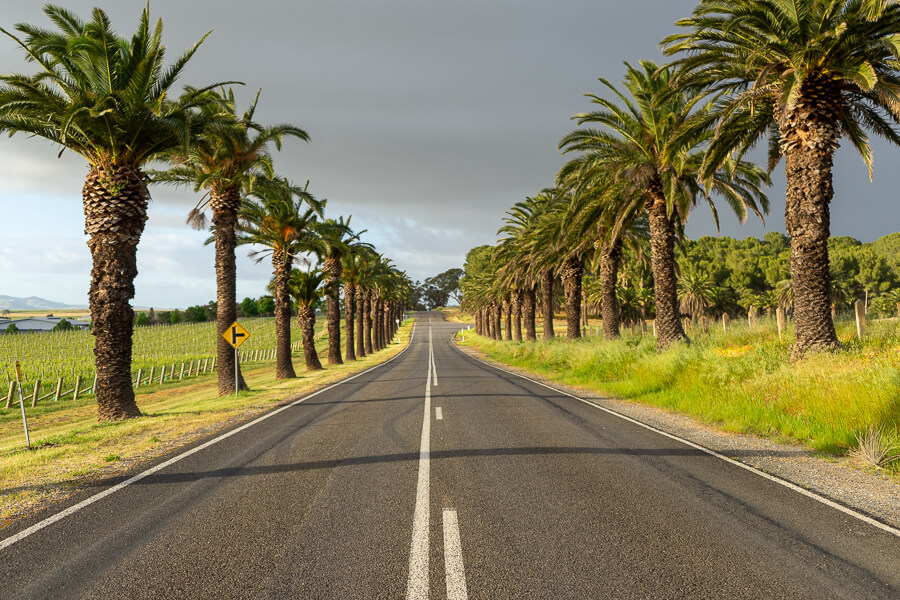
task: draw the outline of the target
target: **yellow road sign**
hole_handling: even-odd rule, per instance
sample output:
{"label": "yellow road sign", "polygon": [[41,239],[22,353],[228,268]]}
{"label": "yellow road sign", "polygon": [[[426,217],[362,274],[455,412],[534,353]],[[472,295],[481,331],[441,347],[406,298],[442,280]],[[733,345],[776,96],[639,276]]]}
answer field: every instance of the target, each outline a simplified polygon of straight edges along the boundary
{"label": "yellow road sign", "polygon": [[238,322],[234,322],[223,334],[223,336],[229,344],[236,348],[237,348],[250,337],[249,332],[242,327]]}

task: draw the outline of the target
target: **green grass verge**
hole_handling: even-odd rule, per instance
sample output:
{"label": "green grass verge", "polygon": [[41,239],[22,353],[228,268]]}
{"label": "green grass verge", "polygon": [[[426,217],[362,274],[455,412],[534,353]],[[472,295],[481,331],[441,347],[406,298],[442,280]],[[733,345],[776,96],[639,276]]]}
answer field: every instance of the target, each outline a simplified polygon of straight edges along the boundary
{"label": "green grass verge", "polygon": [[694,416],[727,431],[756,434],[777,439],[787,438],[805,443],[814,450],[841,455],[856,444],[855,434],[869,427],[883,427],[895,440],[900,439],[900,323],[896,320],[872,321],[863,342],[856,341],[852,322],[839,322],[838,329],[844,348],[838,352],[811,356],[798,362],[790,362],[790,330],[780,342],[773,322],[764,320],[751,332],[746,325],[733,325],[725,335],[718,327],[705,334],[695,332],[690,345],[677,345],[662,353],[655,351],[655,337],[626,334],[623,339],[610,342],[594,336],[571,342],[559,338],[549,342],[524,343],[500,342],[467,333],[464,344],[474,346],[495,360],[545,376],[552,380]]}

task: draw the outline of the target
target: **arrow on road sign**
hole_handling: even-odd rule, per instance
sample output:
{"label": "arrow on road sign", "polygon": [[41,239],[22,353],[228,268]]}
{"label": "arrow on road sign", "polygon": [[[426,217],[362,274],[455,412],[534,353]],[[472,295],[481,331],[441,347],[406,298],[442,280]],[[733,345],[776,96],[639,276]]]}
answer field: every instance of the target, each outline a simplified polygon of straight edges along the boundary
{"label": "arrow on road sign", "polygon": [[250,337],[249,332],[242,327],[236,320],[223,334],[224,339],[235,348],[237,348]]}

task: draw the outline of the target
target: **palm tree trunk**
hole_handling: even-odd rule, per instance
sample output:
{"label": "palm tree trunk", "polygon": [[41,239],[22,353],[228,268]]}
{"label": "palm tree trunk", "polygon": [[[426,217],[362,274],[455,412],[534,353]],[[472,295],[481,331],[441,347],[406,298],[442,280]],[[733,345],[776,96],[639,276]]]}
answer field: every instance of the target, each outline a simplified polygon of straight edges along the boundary
{"label": "palm tree trunk", "polygon": [[505,326],[504,339],[507,341],[512,341],[512,313],[510,296],[508,293],[501,303],[501,306],[504,314]]}
{"label": "palm tree trunk", "polygon": [[365,291],[363,287],[356,285],[356,353],[359,358],[366,356],[364,336]]}
{"label": "palm tree trunk", "polygon": [[[833,135],[827,130],[819,134],[823,141],[811,148],[804,143],[787,146],[785,154],[787,184],[785,216],[787,233],[790,239],[790,261],[794,298],[795,344],[793,351],[795,358],[812,351],[835,349],[840,346],[831,313],[831,280],[829,267],[828,242],[830,234],[830,202],[832,198]],[[807,135],[818,129],[826,129],[822,123],[807,122]]]}
{"label": "palm tree trunk", "polygon": [[[223,336],[237,318],[236,293],[236,263],[235,259],[237,210],[240,208],[241,198],[239,191],[231,190],[221,194],[212,193],[210,204],[213,213],[213,218],[215,241],[215,263],[217,279],[217,370],[218,395],[235,394],[235,351]],[[241,390],[248,389],[238,366],[238,385]]]}
{"label": "palm tree trunk", "polygon": [[345,320],[345,325],[346,339],[345,346],[346,360],[351,361],[356,360],[354,337],[354,327],[356,306],[355,305],[355,284],[351,282],[346,282],[344,286]]}
{"label": "palm tree trunk", "polygon": [[374,305],[373,299],[374,295],[374,291],[370,289],[366,292],[364,319],[365,323],[365,350],[366,354],[373,354],[373,321],[372,316]]}
{"label": "palm tree trunk", "polygon": [[620,338],[620,310],[616,292],[617,275],[622,255],[622,238],[617,238],[610,244],[605,244],[601,251],[599,270],[601,289],[601,315],[604,338],[608,340]]}
{"label": "palm tree trunk", "polygon": [[290,323],[291,319],[291,305],[289,291],[290,264],[283,251],[275,249],[272,254],[274,277],[276,356],[276,379],[296,378],[292,360]]}
{"label": "palm tree trunk", "polygon": [[341,356],[340,312],[339,291],[342,266],[339,258],[331,257],[323,260],[323,271],[328,274],[325,281],[326,299],[326,322],[328,334],[328,365],[343,364]]}
{"label": "palm tree trunk", "polygon": [[300,305],[298,308],[298,321],[301,328],[302,342],[306,367],[307,371],[321,370],[323,368],[316,351],[314,343],[314,333],[316,316],[314,308],[307,306]]}
{"label": "palm tree trunk", "polygon": [[549,340],[554,337],[553,316],[553,297],[554,275],[553,270],[548,268],[544,270],[541,274],[542,302],[543,322],[543,336],[544,340]]}
{"label": "palm tree trunk", "polygon": [[536,341],[536,320],[535,316],[536,308],[536,294],[534,286],[527,286],[524,292],[524,308],[523,308],[525,324],[525,337],[526,341]]}
{"label": "palm tree trunk", "polygon": [[513,339],[518,342],[522,342],[522,304],[524,293],[520,287],[513,290],[511,297],[513,317],[514,317],[514,324]]}
{"label": "palm tree trunk", "polygon": [[83,189],[83,199],[86,232],[91,236],[88,242],[93,261],[89,298],[92,320],[92,334],[95,338],[94,350],[96,374],[95,394],[97,398],[99,421],[112,421],[141,416],[136,403],[131,377],[132,342],[134,315],[130,302],[134,295],[133,281],[137,275],[136,250],[147,218],[146,214],[149,197],[144,176],[138,168],[125,165],[118,168],[111,176],[102,167],[94,167],[88,173]]}
{"label": "palm tree trunk", "polygon": [[375,334],[374,341],[376,350],[380,350],[384,348],[384,329],[383,306],[383,299],[380,297],[375,300],[375,307],[374,324]]}
{"label": "palm tree trunk", "polygon": [[501,306],[500,302],[496,301],[492,303],[492,338],[499,341],[502,340],[502,329],[501,325],[502,317]]}
{"label": "palm tree trunk", "polygon": [[581,287],[583,272],[583,263],[579,257],[569,257],[563,264],[561,273],[566,300],[567,339],[577,339],[581,337]]}
{"label": "palm tree trunk", "polygon": [[648,204],[648,209],[651,238],[651,266],[654,278],[654,291],[656,306],[657,349],[661,350],[678,341],[688,341],[680,320],[677,293],[677,280],[675,270],[675,257],[674,253],[675,237],[674,221],[677,215],[668,216],[665,198],[661,189],[650,189],[651,200]]}

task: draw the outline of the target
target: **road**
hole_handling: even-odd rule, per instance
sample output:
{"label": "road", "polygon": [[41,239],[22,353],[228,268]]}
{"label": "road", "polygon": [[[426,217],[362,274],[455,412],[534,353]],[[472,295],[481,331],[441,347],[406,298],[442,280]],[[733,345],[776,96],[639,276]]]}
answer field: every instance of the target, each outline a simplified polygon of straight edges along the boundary
{"label": "road", "polygon": [[900,538],[770,480],[561,393],[480,362],[451,345],[459,325],[444,322],[440,315],[420,313],[410,347],[390,362],[308,398],[157,464],[154,472],[136,472],[134,481],[100,485],[0,532],[0,598],[306,598],[310,599],[429,598],[541,599],[760,598],[900,598]]}

